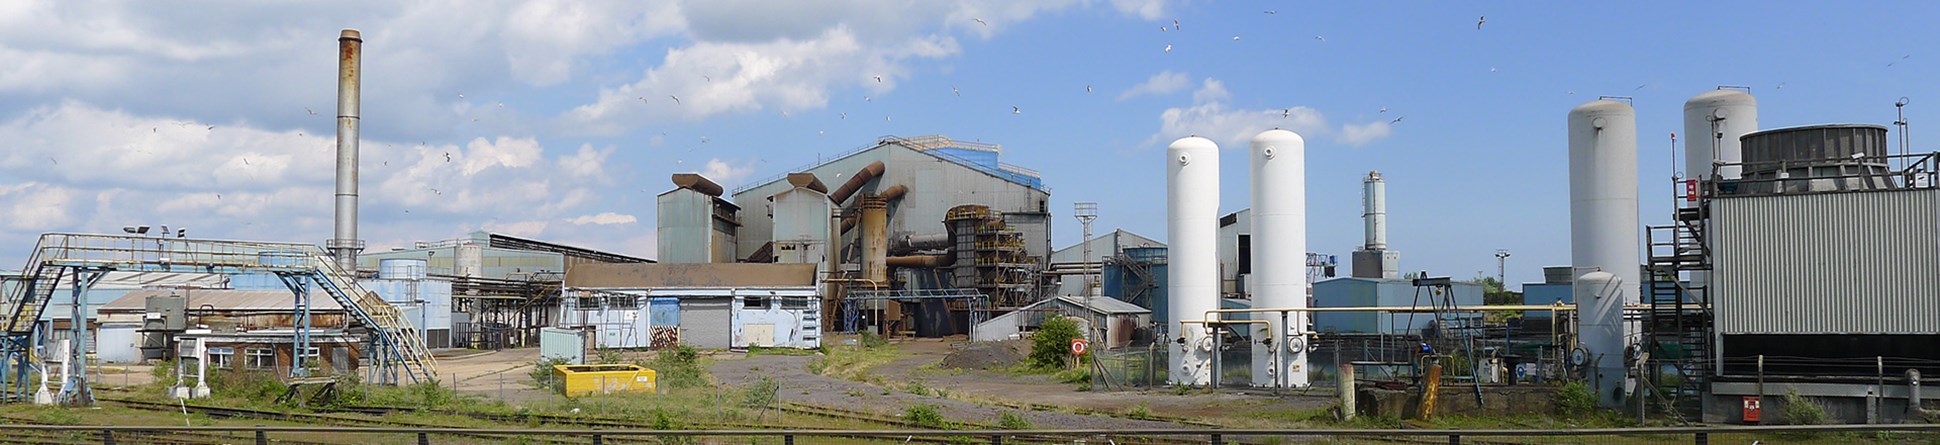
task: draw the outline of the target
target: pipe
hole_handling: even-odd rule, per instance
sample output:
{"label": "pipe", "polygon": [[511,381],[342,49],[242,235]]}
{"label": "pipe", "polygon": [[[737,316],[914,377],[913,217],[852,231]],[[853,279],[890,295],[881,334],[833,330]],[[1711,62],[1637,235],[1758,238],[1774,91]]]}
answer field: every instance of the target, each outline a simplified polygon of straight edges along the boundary
{"label": "pipe", "polygon": [[887,205],[885,201],[873,196],[864,196],[861,201],[862,251],[862,272],[866,278],[886,283],[888,279],[886,259],[888,250],[886,230],[887,216]]}
{"label": "pipe", "polygon": [[884,189],[877,196],[883,200],[892,202],[901,199],[910,190],[907,186],[900,184],[896,184]]}
{"label": "pipe", "polygon": [[1922,384],[1921,379],[1921,374],[1918,369],[1910,368],[1905,373],[1908,384],[1909,395],[1908,406],[1908,413],[1915,416],[1924,421],[1926,419],[1935,415],[1937,410],[1930,410],[1925,408],[1923,402],[1921,388]]}
{"label": "pipe", "polygon": [[950,235],[946,233],[931,233],[927,234],[907,234],[895,237],[892,241],[891,251],[904,251],[940,249],[949,247],[951,243]]}
{"label": "pipe", "polygon": [[796,187],[806,188],[812,190],[825,194],[829,192],[828,188],[814,174],[803,172],[801,173],[789,173],[786,177],[787,181],[792,185]]}
{"label": "pipe", "polygon": [[352,272],[356,271],[356,256],[362,249],[363,244],[358,237],[358,168],[360,131],[361,53],[361,33],[355,29],[345,29],[340,32],[337,117],[337,153],[334,218],[335,228],[334,238],[327,243],[339,269]]}
{"label": "pipe", "polygon": [[939,268],[951,266],[955,261],[955,255],[950,253],[945,254],[923,255],[895,256],[887,257],[885,261],[888,267],[895,268]]}
{"label": "pipe", "polygon": [[724,192],[723,187],[712,181],[697,173],[674,173],[671,179],[675,186],[679,188],[689,189],[709,196],[718,197]]}
{"label": "pipe", "polygon": [[868,182],[884,172],[885,166],[880,160],[866,166],[857,172],[830,196],[836,204],[841,205],[851,196],[858,191]]}

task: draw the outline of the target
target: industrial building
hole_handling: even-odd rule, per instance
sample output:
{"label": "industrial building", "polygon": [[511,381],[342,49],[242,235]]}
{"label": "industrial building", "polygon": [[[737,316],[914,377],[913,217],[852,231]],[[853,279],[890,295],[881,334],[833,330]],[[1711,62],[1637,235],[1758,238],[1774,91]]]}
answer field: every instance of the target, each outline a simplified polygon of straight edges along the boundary
{"label": "industrial building", "polygon": [[821,300],[816,292],[815,265],[809,264],[638,264],[583,265],[568,272],[560,307],[562,328],[588,330],[594,346],[612,348],[662,348],[678,345],[720,349],[744,349],[754,347],[773,347],[811,349],[820,347],[823,329]]}
{"label": "industrial building", "polygon": [[1106,296],[1089,297],[1065,295],[1044,300],[1016,311],[994,317],[978,326],[971,338],[974,341],[996,341],[1023,337],[1023,333],[1038,329],[1047,318],[1058,316],[1074,317],[1081,320],[1080,325],[1086,327],[1088,338],[1096,339],[1093,348],[1114,349],[1150,343],[1152,331],[1152,310]]}
{"label": "industrial building", "polygon": [[1314,308],[1384,307],[1418,309],[1413,311],[1398,311],[1318,312],[1313,315],[1315,331],[1325,334],[1397,334],[1420,335],[1429,330],[1481,329],[1482,314],[1473,312],[1436,311],[1445,308],[1482,306],[1484,302],[1482,285],[1456,281],[1445,288],[1416,286],[1411,280],[1351,277],[1342,277],[1314,283]]}

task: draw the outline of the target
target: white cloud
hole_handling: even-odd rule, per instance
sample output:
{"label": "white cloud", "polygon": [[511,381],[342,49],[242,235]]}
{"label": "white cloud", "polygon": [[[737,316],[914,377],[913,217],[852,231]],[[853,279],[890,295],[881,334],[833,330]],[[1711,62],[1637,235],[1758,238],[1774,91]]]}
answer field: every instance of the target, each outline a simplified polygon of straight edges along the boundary
{"label": "white cloud", "polygon": [[1166,13],[1165,6],[1167,2],[1163,0],[1111,0],[1112,5],[1121,12],[1147,20],[1158,20],[1164,17]]}
{"label": "white cloud", "polygon": [[746,162],[732,163],[717,158],[706,161],[705,168],[701,174],[711,180],[726,187],[732,187],[749,174],[753,172],[753,166]]}
{"label": "white cloud", "polygon": [[1118,96],[1118,100],[1122,101],[1142,95],[1161,95],[1170,94],[1182,90],[1190,85],[1186,73],[1176,73],[1167,69],[1152,76],[1147,80],[1125,91]]}
{"label": "white cloud", "polygon": [[569,222],[575,225],[589,225],[587,224],[602,225],[631,224],[637,222],[636,216],[631,215],[627,215],[610,212],[603,212],[596,215],[585,215],[570,219]]}
{"label": "white cloud", "polygon": [[8,204],[1,208],[5,208],[7,217],[0,221],[7,228],[24,231],[43,231],[59,227],[71,223],[72,219],[68,208],[72,201],[72,191],[66,188],[39,183],[29,182],[9,185],[0,184],[0,201]]}
{"label": "white cloud", "polygon": [[1343,143],[1351,145],[1361,145],[1379,139],[1387,137],[1391,134],[1392,128],[1389,122],[1377,120],[1366,124],[1344,124],[1340,135],[1337,139]]}
{"label": "white cloud", "polygon": [[1390,136],[1391,128],[1387,123],[1378,121],[1360,125],[1348,124],[1336,132],[1321,111],[1305,106],[1260,110],[1231,108],[1224,102],[1233,96],[1219,80],[1207,78],[1193,94],[1194,102],[1193,106],[1169,108],[1161,113],[1161,130],[1148,140],[1154,143],[1169,138],[1197,135],[1209,138],[1229,149],[1246,148],[1252,136],[1269,129],[1278,128],[1290,130],[1300,134],[1310,142],[1319,137],[1331,136],[1338,142],[1351,145],[1359,145]]}

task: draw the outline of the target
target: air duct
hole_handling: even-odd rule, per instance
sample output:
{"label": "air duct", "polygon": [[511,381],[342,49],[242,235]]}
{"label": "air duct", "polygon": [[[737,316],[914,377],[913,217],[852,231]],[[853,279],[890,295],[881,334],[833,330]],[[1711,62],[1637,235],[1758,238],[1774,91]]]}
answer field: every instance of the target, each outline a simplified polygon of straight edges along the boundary
{"label": "air duct", "polygon": [[354,29],[345,29],[340,33],[338,58],[339,62],[337,117],[337,152],[334,219],[334,237],[326,243],[340,270],[356,271],[356,256],[364,247],[363,241],[358,238],[358,172],[359,162],[361,67],[361,33]]}
{"label": "air duct", "polygon": [[[1251,140],[1252,258],[1255,272],[1251,286],[1255,308],[1306,308],[1307,302],[1304,138],[1291,131],[1275,129],[1260,133]],[[1256,342],[1253,351],[1253,382],[1255,386],[1283,388],[1308,386],[1308,374],[1304,333],[1307,329],[1306,313],[1254,313],[1255,318],[1267,321],[1265,332],[1254,332],[1254,340],[1271,339],[1267,344]]]}
{"label": "air duct", "polygon": [[672,175],[671,180],[676,187],[690,190],[710,196],[717,197],[721,196],[724,191],[723,187],[700,174],[696,173],[676,173]]}
{"label": "air duct", "polygon": [[880,160],[869,164],[857,172],[846,182],[830,195],[831,199],[838,205],[845,203],[848,198],[859,190],[871,180],[882,174],[886,167]]}
{"label": "air duct", "polygon": [[1218,307],[1219,298],[1217,245],[1219,216],[1219,149],[1216,143],[1206,138],[1194,136],[1175,140],[1167,149],[1166,158],[1168,197],[1168,322],[1165,328],[1170,337],[1168,360],[1168,381],[1173,384],[1205,385],[1210,383],[1212,375],[1213,336],[1206,326],[1184,322],[1203,318]]}

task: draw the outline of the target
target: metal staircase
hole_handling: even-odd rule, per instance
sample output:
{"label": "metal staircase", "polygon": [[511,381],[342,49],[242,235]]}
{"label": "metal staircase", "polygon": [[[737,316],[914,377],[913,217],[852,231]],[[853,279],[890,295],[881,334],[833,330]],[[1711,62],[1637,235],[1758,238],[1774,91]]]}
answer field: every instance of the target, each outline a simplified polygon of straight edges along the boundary
{"label": "metal staircase", "polygon": [[1710,382],[1713,328],[1707,276],[1711,269],[1710,253],[1703,233],[1708,219],[1708,204],[1700,201],[1696,206],[1677,208],[1672,225],[1647,227],[1646,240],[1649,252],[1644,333],[1649,374],[1667,408],[1689,419],[1699,418],[1702,411],[1702,400]]}
{"label": "metal staircase", "polygon": [[[356,284],[353,273],[337,269],[333,258],[316,245],[88,234],[51,233],[42,235],[25,269],[24,282],[4,302],[7,329],[5,342],[0,342],[0,352],[12,362],[8,366],[28,366],[24,357],[31,355],[38,322],[62,281],[86,271],[174,272],[235,275],[253,273],[270,273],[283,277],[297,295],[304,295],[310,282],[339,303],[371,338],[365,353],[369,383],[419,383],[432,381],[436,376],[435,363],[418,330],[397,308]],[[297,336],[298,348],[307,348],[307,323],[300,323]],[[6,381],[9,391],[25,382]],[[75,282],[74,286],[87,287],[87,283]]]}

